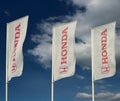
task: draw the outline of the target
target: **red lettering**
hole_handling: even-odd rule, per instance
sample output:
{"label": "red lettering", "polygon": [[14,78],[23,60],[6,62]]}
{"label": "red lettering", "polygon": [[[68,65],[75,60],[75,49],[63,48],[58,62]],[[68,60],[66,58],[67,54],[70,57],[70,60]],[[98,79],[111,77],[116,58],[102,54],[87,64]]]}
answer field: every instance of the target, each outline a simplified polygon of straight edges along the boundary
{"label": "red lettering", "polygon": [[102,56],[102,66],[101,70],[102,74],[109,73],[110,69],[110,67],[108,65],[108,59],[107,46],[107,29],[105,29],[101,34],[101,42]]}
{"label": "red lettering", "polygon": [[102,44],[103,43],[107,42],[107,37],[105,36],[104,35],[101,39]]}
{"label": "red lettering", "polygon": [[107,52],[108,51],[104,50],[102,52],[102,57],[107,57]]}
{"label": "red lettering", "polygon": [[20,30],[21,24],[20,24],[16,26],[15,30],[20,32]]}
{"label": "red lettering", "polygon": [[63,57],[62,59],[61,57],[61,64],[67,64],[67,60],[66,62],[67,57]]}
{"label": "red lettering", "polygon": [[102,73],[105,74],[110,72],[110,67],[109,66],[105,66],[103,67],[102,68]]}
{"label": "red lettering", "polygon": [[106,58],[102,58],[102,64],[105,65],[103,64],[108,64],[108,57],[104,57]]}
{"label": "red lettering", "polygon": [[66,27],[62,32],[62,34],[65,34],[66,33],[67,35],[68,27]]}
{"label": "red lettering", "polygon": [[14,48],[12,60],[13,62],[12,66],[11,71],[14,72],[17,70],[16,61],[16,55],[17,47],[19,42],[20,36],[20,29],[21,25],[20,24],[16,26],[15,29],[15,35],[14,40],[15,38],[14,43]]}
{"label": "red lettering", "polygon": [[62,49],[66,49],[67,47],[67,42],[62,42]]}
{"label": "red lettering", "polygon": [[21,38],[20,37],[20,32],[16,32],[15,35],[15,39]]}
{"label": "red lettering", "polygon": [[68,41],[67,43],[68,37],[68,27],[66,27],[62,32],[61,45],[61,65],[59,69],[60,73],[63,73],[68,71],[67,64],[67,47]]}
{"label": "red lettering", "polygon": [[[14,43],[14,48],[16,48],[18,44],[19,40],[15,40]],[[15,49],[15,51],[16,51],[16,50]]]}
{"label": "red lettering", "polygon": [[106,29],[100,34],[103,35],[107,36],[107,29]]}
{"label": "red lettering", "polygon": [[102,50],[106,50],[107,48],[107,44],[102,44]]}
{"label": "red lettering", "polygon": [[15,56],[17,55],[15,53],[13,57],[13,62],[17,61],[16,60]]}
{"label": "red lettering", "polygon": [[12,72],[15,72],[16,70],[17,69],[15,64],[13,64],[12,67]]}
{"label": "red lettering", "polygon": [[62,53],[62,55],[63,57],[67,55],[67,50],[63,50]]}
{"label": "red lettering", "polygon": [[62,35],[62,42],[67,40],[67,34],[63,34],[65,35]]}
{"label": "red lettering", "polygon": [[68,70],[68,68],[63,66],[64,67],[60,68],[60,74],[63,73],[67,72]]}
{"label": "red lettering", "polygon": [[62,44],[61,51],[61,64],[67,64],[67,37],[68,27],[66,27],[62,32],[62,41],[61,39],[62,43],[60,44]]}

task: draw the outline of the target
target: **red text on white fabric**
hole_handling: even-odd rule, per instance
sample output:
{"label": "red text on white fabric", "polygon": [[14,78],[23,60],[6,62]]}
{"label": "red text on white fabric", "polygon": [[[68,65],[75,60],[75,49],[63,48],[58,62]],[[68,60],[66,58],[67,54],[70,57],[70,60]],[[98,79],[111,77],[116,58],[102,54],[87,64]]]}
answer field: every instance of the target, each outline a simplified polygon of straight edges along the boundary
{"label": "red text on white fabric", "polygon": [[108,42],[107,35],[108,37],[107,32],[108,32],[106,28],[101,34],[101,43],[102,57],[102,65],[101,70],[102,74],[106,74],[110,72],[110,68],[108,64],[108,51],[107,53],[108,47],[107,46]]}
{"label": "red text on white fabric", "polygon": [[67,60],[68,56],[67,58],[68,50],[68,27],[67,27],[63,29],[65,30],[62,31],[61,44],[61,65],[59,69],[59,73],[61,74],[62,73],[66,73],[68,71],[68,67],[67,63],[68,65]]}
{"label": "red text on white fabric", "polygon": [[16,61],[16,54],[18,53],[16,53],[18,46],[18,45],[20,38],[21,24],[19,24],[15,27],[15,31],[14,42],[14,49],[12,59],[12,66],[11,71],[14,72],[17,70]]}

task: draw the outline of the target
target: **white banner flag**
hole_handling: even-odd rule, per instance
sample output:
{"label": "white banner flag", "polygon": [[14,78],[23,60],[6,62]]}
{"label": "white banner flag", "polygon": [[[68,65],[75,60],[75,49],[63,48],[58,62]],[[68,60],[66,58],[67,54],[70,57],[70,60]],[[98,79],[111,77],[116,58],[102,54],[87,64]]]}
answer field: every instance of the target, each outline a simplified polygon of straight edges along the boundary
{"label": "white banner flag", "polygon": [[7,23],[7,40],[6,55],[6,72],[8,82],[10,80],[11,80],[12,77],[16,77],[21,75],[22,74],[23,66],[23,56],[22,49],[26,34],[27,27],[28,21],[28,16],[26,16],[24,17],[9,23]]}
{"label": "white banner flag", "polygon": [[68,77],[74,75],[75,69],[75,64],[76,60],[74,51],[75,47],[75,32],[76,24],[77,22],[75,21],[73,22],[64,24],[59,26],[55,26],[53,29],[53,38],[52,53],[52,62],[53,76],[53,80],[55,81],[61,79],[65,77]]}
{"label": "white banner flag", "polygon": [[110,77],[114,75],[116,71],[116,67],[115,54],[115,26],[116,22],[115,22],[108,24],[97,27],[92,29],[91,32],[91,36],[92,52],[92,66],[93,80],[96,80],[104,78]]}

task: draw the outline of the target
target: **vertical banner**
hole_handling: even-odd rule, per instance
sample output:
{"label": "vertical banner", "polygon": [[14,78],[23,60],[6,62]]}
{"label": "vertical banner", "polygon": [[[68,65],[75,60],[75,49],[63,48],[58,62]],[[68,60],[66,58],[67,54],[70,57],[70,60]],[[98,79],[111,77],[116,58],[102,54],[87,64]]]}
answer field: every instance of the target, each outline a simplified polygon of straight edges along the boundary
{"label": "vertical banner", "polygon": [[116,22],[112,22],[114,23],[111,23],[97,27],[92,29],[91,32],[91,36],[92,52],[92,68],[93,76],[93,80],[96,80],[104,78],[110,77],[114,75],[116,71],[116,67],[115,54],[115,28]]}
{"label": "vertical banner", "polygon": [[53,29],[53,37],[52,52],[52,63],[53,75],[53,79],[54,81],[67,77],[74,75],[75,69],[75,63],[76,61],[74,49],[75,49],[75,33],[76,23],[77,23],[75,20],[74,22],[66,23],[59,26],[55,26]]}
{"label": "vertical banner", "polygon": [[6,67],[7,71],[6,70],[7,76],[7,81],[11,80],[12,77],[16,77],[21,75],[22,74],[23,66],[23,56],[22,49],[26,34],[27,27],[28,21],[28,16],[24,16],[26,17],[21,18],[9,23],[7,23],[7,40],[6,44],[7,42],[6,53],[6,65],[7,63]]}

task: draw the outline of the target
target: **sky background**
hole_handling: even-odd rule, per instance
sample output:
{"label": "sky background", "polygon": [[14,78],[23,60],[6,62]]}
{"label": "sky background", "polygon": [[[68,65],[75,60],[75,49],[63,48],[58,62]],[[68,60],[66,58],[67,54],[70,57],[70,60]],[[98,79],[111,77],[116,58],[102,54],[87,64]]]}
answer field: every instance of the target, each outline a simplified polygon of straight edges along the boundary
{"label": "sky background", "polygon": [[91,86],[91,44],[90,40],[91,36],[91,28],[108,23],[115,21],[117,22],[116,31],[116,66],[117,68],[115,76],[101,80],[95,81],[95,101],[120,101],[120,44],[119,39],[120,41],[120,0],[33,0],[35,1],[29,0],[1,0],[0,5],[0,55],[0,101],[5,101],[5,68],[6,46],[6,23],[10,22],[16,19],[24,16],[29,15],[29,18],[27,34],[24,44],[23,50],[24,56],[24,68],[23,73],[21,77],[13,78],[9,83],[9,101],[51,101],[51,61],[52,56],[51,52],[52,40],[52,27],[59,24],[72,21],[77,19],[76,37],[76,41],[75,52],[77,60],[76,63],[76,71],[74,76],[67,78],[62,79],[54,83],[55,92],[54,93],[55,101],[92,101],[91,95],[92,91]]}

